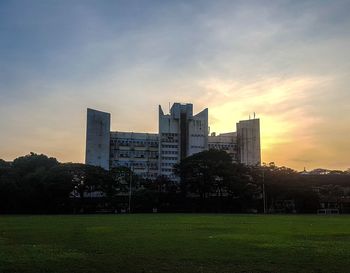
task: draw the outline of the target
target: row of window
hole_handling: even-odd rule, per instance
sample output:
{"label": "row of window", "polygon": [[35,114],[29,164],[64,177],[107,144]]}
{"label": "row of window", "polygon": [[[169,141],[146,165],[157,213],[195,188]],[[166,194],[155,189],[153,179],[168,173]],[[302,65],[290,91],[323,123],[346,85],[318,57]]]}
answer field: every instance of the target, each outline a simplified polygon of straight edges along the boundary
{"label": "row of window", "polygon": [[165,162],[161,163],[161,166],[170,166],[170,167],[174,166],[174,163],[172,162]]}
{"label": "row of window", "polygon": [[205,137],[205,135],[203,134],[191,134],[191,137]]}
{"label": "row of window", "polygon": [[162,142],[178,142],[178,137],[177,139],[178,134],[176,133],[162,133],[161,136],[162,136],[161,139]]}
{"label": "row of window", "polygon": [[176,133],[163,133],[160,135],[165,136],[178,136],[178,134]]}
{"label": "row of window", "polygon": [[176,160],[177,162],[178,158],[176,157],[161,157],[162,160]]}
{"label": "row of window", "polygon": [[178,143],[179,142],[178,139],[168,138],[164,139],[166,138],[162,138],[162,144],[163,142],[172,143]]}
{"label": "row of window", "polygon": [[117,144],[123,146],[128,146],[132,145],[139,146],[145,146],[147,145],[153,147],[158,147],[158,141],[141,140],[127,139],[112,139],[111,142],[111,144]]}
{"label": "row of window", "polygon": [[236,144],[208,144],[208,147],[211,148],[218,149],[222,149],[227,150],[231,148],[235,148],[236,146]]}
{"label": "row of window", "polygon": [[[158,159],[158,156],[152,156],[146,157],[146,156],[142,154],[140,155],[135,155],[131,157],[136,158],[137,158],[144,159],[142,158],[153,159]],[[130,158],[130,155],[126,154],[120,154],[119,157],[122,158]]]}
{"label": "row of window", "polygon": [[164,172],[171,172],[174,170],[171,168],[162,168],[161,171]]}
{"label": "row of window", "polygon": [[178,151],[163,151],[160,153],[165,154],[178,154]]}
{"label": "row of window", "polygon": [[[145,157],[156,159],[158,158],[158,152],[154,152],[140,151],[118,151],[116,155],[122,158],[127,158],[131,157],[140,158],[147,158]],[[113,157],[113,154],[110,155]]]}
{"label": "row of window", "polygon": [[191,148],[204,149],[204,146],[200,146],[192,145]]}
{"label": "row of window", "polygon": [[120,161],[115,161],[113,162],[114,164],[112,165],[119,166],[123,166],[131,168],[135,167],[142,168],[149,168],[151,170],[156,170],[158,169],[158,165],[157,163],[143,162],[138,162]]}
{"label": "row of window", "polygon": [[167,144],[169,145],[162,144],[162,148],[178,148],[178,145],[173,145]]}

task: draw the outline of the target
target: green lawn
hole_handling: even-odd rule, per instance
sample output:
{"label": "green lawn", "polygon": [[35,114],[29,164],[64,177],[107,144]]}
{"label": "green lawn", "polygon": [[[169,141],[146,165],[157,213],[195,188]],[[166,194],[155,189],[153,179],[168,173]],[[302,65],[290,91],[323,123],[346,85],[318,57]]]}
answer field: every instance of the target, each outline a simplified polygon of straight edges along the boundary
{"label": "green lawn", "polygon": [[132,215],[97,215],[75,216],[0,216],[0,273],[12,272],[68,272],[72,273],[107,272],[245,272],[350,272],[350,216],[299,216],[199,214],[136,214]]}

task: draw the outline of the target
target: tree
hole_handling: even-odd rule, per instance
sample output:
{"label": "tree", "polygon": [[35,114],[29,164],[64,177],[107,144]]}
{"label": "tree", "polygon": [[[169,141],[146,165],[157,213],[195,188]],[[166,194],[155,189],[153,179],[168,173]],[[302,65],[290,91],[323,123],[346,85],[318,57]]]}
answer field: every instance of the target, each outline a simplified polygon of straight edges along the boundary
{"label": "tree", "polygon": [[177,188],[178,188],[175,182],[170,180],[167,176],[161,175],[154,180],[155,181],[150,181],[147,186],[148,188],[153,190],[159,193],[172,192],[176,192]]}
{"label": "tree", "polygon": [[110,170],[108,179],[104,180],[101,186],[101,188],[104,193],[106,197],[106,201],[114,208],[117,206],[118,200],[118,196],[120,193],[124,193],[128,192],[131,176],[135,176],[129,168],[123,166],[119,166],[114,168]]}
{"label": "tree", "polygon": [[0,169],[4,169],[12,167],[11,166],[11,164],[10,163],[5,161],[6,160],[0,159]]}
{"label": "tree", "polygon": [[54,158],[50,158],[45,155],[41,154],[30,153],[30,154],[15,159],[12,164],[12,167],[18,178],[16,182],[18,189],[16,196],[16,200],[17,206],[21,208],[24,211],[47,212],[47,195],[44,178],[46,176],[46,172],[51,168],[58,165],[58,161]]}
{"label": "tree", "polygon": [[0,213],[14,211],[18,206],[17,202],[18,188],[18,184],[19,176],[11,166],[11,164],[1,159],[0,160]]}
{"label": "tree", "polygon": [[43,170],[47,170],[54,166],[59,164],[59,162],[54,158],[50,157],[50,158],[45,155],[41,154],[39,155],[32,152],[31,153],[25,156],[19,157],[14,160],[12,165],[17,171],[21,176],[23,176],[27,174],[36,172],[39,169]]}
{"label": "tree", "polygon": [[43,178],[43,183],[45,187],[44,193],[46,198],[46,208],[51,212],[69,212],[71,207],[71,194],[74,190],[74,179],[73,181],[74,173],[74,169],[76,169],[80,164],[65,163],[55,166],[48,170]]}
{"label": "tree", "polygon": [[222,193],[223,186],[230,172],[230,168],[232,165],[232,159],[226,152],[217,150],[211,150],[198,153],[183,159],[180,163],[175,165],[174,172],[181,178],[181,189],[185,195],[187,192],[196,193],[203,199],[207,198],[209,194],[215,192]]}

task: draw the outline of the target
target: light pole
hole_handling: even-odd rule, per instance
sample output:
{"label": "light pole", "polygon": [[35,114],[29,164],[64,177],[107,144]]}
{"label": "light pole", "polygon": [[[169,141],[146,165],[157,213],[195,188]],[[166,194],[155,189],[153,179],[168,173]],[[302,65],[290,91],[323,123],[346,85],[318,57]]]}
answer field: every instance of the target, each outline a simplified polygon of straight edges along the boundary
{"label": "light pole", "polygon": [[266,196],[265,187],[265,183],[264,183],[265,181],[264,168],[262,170],[262,180],[263,186],[262,184],[263,188],[263,211],[265,215],[266,213]]}
{"label": "light pole", "polygon": [[[131,202],[132,186],[132,177],[133,171],[131,170],[130,169],[129,185],[129,199],[128,208],[128,212],[131,213]],[[132,164],[132,170],[133,168],[133,162]]]}
{"label": "light pole", "polygon": [[[74,214],[76,214],[76,201],[77,189],[77,185],[75,185],[74,188],[73,192],[73,196],[74,202],[73,200],[74,208]],[[74,182],[74,177],[73,180]]]}

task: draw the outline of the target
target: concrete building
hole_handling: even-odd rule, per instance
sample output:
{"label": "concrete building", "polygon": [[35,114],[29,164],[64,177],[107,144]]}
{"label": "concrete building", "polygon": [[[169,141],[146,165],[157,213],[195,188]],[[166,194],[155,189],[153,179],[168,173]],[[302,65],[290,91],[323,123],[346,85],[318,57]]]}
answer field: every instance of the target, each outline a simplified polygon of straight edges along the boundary
{"label": "concrete building", "polygon": [[182,159],[196,153],[210,149],[224,150],[231,156],[233,161],[251,165],[261,164],[260,139],[260,128],[259,119],[252,119],[238,122],[236,126],[237,132],[233,132],[209,136],[208,117],[208,109],[203,110],[193,116],[193,104],[186,104],[174,103],[167,115],[159,105],[159,134],[126,132],[110,132],[110,114],[91,109],[87,109],[86,164],[99,166],[108,169],[119,166],[128,167],[143,178],[154,179],[160,175],[166,176],[173,181],[178,179],[173,173],[173,166]]}
{"label": "concrete building", "polygon": [[213,149],[224,150],[231,156],[233,161],[238,163],[242,163],[248,165],[257,165],[261,164],[261,158],[260,135],[260,123],[259,119],[254,118],[249,120],[239,121],[236,125],[236,132],[225,133],[217,135],[214,133],[212,133],[208,140],[208,148]]}
{"label": "concrete building", "polygon": [[86,143],[86,151],[85,164],[91,165],[100,166],[105,169],[109,169],[110,143],[110,115],[111,114],[87,108],[87,120]]}
{"label": "concrete building", "polygon": [[208,148],[211,149],[222,150],[228,153],[231,157],[234,162],[239,162],[237,150],[237,136],[236,132],[232,132],[230,133],[225,133],[217,135],[213,132],[208,138]]}
{"label": "concrete building", "polygon": [[186,104],[174,103],[170,110],[170,114],[165,114],[159,105],[159,174],[167,176],[172,179],[176,179],[172,171],[173,165],[180,161],[182,159],[195,153],[208,149],[208,108],[193,116],[193,104]]}
{"label": "concrete building", "polygon": [[146,179],[155,179],[158,175],[158,161],[159,157],[158,148],[159,145],[158,134],[123,132],[110,132],[110,168],[120,166],[124,166],[129,168],[142,177]]}
{"label": "concrete building", "polygon": [[239,121],[236,126],[237,130],[237,147],[239,162],[248,165],[255,165],[261,163],[261,159],[260,136],[260,120],[255,118],[249,120]]}

